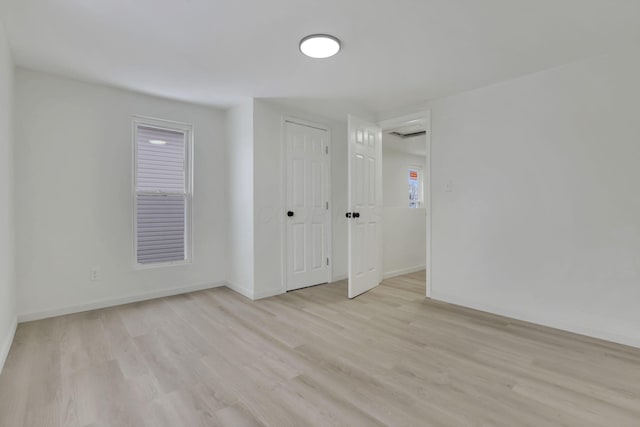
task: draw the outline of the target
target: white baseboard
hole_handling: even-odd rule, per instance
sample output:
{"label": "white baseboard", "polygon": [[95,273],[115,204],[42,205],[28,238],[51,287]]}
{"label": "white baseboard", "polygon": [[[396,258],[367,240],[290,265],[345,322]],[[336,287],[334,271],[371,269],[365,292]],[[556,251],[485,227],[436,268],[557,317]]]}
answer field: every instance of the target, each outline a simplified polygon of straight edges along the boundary
{"label": "white baseboard", "polygon": [[234,291],[252,300],[264,298],[284,293],[281,288],[274,289],[256,293],[243,287],[226,282],[217,282],[215,283],[201,284],[160,290],[123,297],[94,301],[81,304],[19,314],[17,320],[20,323],[87,311],[142,301],[165,297],[202,290],[225,286]]}
{"label": "white baseboard", "polygon": [[232,283],[227,282],[226,285],[228,288],[254,301],[260,299],[282,294],[286,292],[281,288],[277,288],[269,290],[258,292],[254,292],[254,291],[239,285]]}
{"label": "white baseboard", "polygon": [[421,266],[416,266],[408,268],[397,270],[386,272],[384,273],[383,278],[386,279],[399,276],[416,272],[423,270],[425,270],[425,265],[419,265]]}
{"label": "white baseboard", "polygon": [[347,274],[335,276],[332,278],[332,282],[336,282],[349,279],[348,278],[348,275]]}
{"label": "white baseboard", "polygon": [[76,305],[60,307],[46,310],[24,313],[18,315],[18,321],[19,323],[37,320],[64,315],[120,305],[147,300],[175,295],[219,287],[227,285],[225,282],[212,283],[193,285],[176,288],[165,289],[116,298],[94,301]]}
{"label": "white baseboard", "polygon": [[224,285],[234,291],[252,300],[255,300],[253,291],[249,289],[234,283],[228,282]]}
{"label": "white baseboard", "polygon": [[483,303],[455,296],[445,295],[438,293],[434,295],[432,290],[432,299],[493,314],[548,327],[565,331],[589,337],[638,348],[640,348],[640,337],[626,336],[621,335],[608,331],[598,330],[557,319],[545,319],[529,314],[517,312],[502,308],[490,306]]}
{"label": "white baseboard", "polygon": [[275,288],[277,289],[273,289],[254,293],[254,300],[271,297],[274,296],[284,294],[286,291],[281,288]]}
{"label": "white baseboard", "polygon": [[17,319],[14,319],[11,325],[7,334],[3,339],[1,343],[0,350],[0,372],[1,374],[3,369],[7,358],[14,338],[17,326]]}

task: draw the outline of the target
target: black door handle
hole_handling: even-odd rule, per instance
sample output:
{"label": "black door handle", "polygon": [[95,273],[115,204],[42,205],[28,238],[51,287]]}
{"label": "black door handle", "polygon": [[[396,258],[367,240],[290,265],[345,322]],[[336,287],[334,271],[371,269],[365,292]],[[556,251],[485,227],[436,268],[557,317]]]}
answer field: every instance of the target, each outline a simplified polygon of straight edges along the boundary
{"label": "black door handle", "polygon": [[351,212],[347,212],[346,214],[346,218],[350,218],[352,217],[352,213]]}
{"label": "black door handle", "polygon": [[287,214],[288,217],[292,217],[294,216],[294,212],[292,211],[288,211]]}
{"label": "black door handle", "polygon": [[360,217],[360,213],[356,212],[354,212],[353,215],[354,218],[358,218]]}

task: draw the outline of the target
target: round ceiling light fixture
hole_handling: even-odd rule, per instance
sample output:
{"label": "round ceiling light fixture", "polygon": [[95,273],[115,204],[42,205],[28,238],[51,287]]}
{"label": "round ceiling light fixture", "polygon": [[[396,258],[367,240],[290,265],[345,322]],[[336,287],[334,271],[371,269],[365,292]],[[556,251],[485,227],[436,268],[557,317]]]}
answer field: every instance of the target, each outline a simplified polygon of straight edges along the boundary
{"label": "round ceiling light fixture", "polygon": [[310,57],[319,59],[332,57],[340,51],[341,45],[340,40],[333,36],[325,34],[313,34],[303,38],[300,42],[299,48],[302,53]]}

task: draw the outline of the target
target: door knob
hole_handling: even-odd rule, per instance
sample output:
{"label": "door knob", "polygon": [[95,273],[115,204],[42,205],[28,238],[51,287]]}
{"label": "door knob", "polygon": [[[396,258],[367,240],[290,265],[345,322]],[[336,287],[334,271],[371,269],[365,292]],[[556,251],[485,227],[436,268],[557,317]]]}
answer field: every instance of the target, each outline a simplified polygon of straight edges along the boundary
{"label": "door knob", "polygon": [[294,216],[294,212],[292,211],[288,211],[287,214],[288,217],[292,217]]}
{"label": "door knob", "polygon": [[354,212],[353,215],[354,218],[358,218],[360,217],[360,213],[356,212]]}

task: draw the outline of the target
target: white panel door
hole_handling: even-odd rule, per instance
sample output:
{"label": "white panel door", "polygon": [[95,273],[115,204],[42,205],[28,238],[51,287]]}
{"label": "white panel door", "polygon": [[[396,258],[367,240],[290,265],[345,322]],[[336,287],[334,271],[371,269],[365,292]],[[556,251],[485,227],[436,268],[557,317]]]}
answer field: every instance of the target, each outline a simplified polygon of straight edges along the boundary
{"label": "white panel door", "polygon": [[382,172],[381,168],[382,152],[381,142],[382,138],[381,129],[375,125],[349,115],[348,132],[348,162],[349,176],[348,195],[349,211],[347,215],[349,226],[349,278],[348,293],[349,298],[353,298],[377,286],[382,280],[381,268],[382,264]]}
{"label": "white panel door", "polygon": [[287,291],[328,282],[330,273],[329,264],[329,247],[328,234],[329,230],[328,191],[328,131],[291,122],[286,122],[287,168],[287,210],[286,215],[287,245]]}

